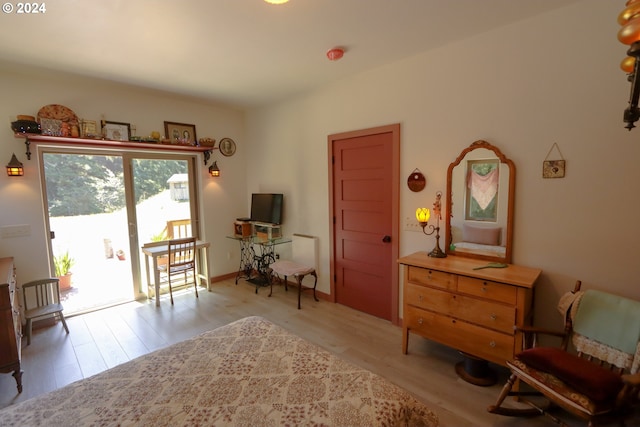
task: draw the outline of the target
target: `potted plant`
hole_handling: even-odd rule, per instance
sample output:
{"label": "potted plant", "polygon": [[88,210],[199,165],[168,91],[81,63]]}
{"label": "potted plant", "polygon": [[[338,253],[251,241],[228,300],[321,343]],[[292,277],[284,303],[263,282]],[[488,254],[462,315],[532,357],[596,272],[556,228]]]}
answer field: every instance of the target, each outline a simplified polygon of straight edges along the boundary
{"label": "potted plant", "polygon": [[55,256],[54,257],[55,276],[59,278],[60,282],[60,289],[63,290],[69,289],[71,286],[71,276],[72,274],[70,270],[75,263],[75,259],[70,256],[68,251],[67,251],[61,255]]}
{"label": "potted plant", "polygon": [[166,229],[165,229],[161,231],[161,232],[151,236],[151,241],[153,242],[157,242],[167,240],[167,234]]}

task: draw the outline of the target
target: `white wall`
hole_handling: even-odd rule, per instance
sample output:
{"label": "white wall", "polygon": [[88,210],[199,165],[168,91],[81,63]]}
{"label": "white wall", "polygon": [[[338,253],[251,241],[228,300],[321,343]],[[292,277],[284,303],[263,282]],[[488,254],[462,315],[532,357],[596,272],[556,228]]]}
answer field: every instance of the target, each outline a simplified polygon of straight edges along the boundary
{"label": "white wall", "polygon": [[[198,162],[205,238],[212,242],[209,258],[210,276],[219,276],[235,271],[239,263],[238,243],[224,237],[232,232],[234,218],[248,214],[246,191],[245,158],[247,151],[244,129],[244,112],[228,107],[203,103],[199,101],[107,82],[1,64],[0,69],[0,117],[5,117],[5,125],[0,130],[0,159],[4,167],[14,153],[25,166],[25,177],[12,178],[0,172],[0,199],[3,203],[0,219],[0,226],[30,224],[31,236],[0,239],[0,256],[11,256],[15,257],[20,283],[50,274],[45,234],[44,214],[37,153],[33,153],[31,161],[26,159],[24,140],[15,138],[10,128],[10,121],[15,120],[17,114],[35,115],[41,107],[50,104],[62,104],[72,109],[79,117],[99,121],[103,116],[107,120],[136,124],[136,135],[149,135],[154,129],[164,134],[164,121],[196,124],[197,137],[211,137],[219,140],[223,137],[232,137],[238,146],[234,157],[224,157],[215,150],[213,156],[221,170],[221,177],[214,179],[208,175],[208,166],[204,167],[201,156]],[[32,151],[38,149],[32,144]]]}
{"label": "white wall", "polygon": [[[200,172],[206,237],[213,243],[210,258],[212,277],[233,272],[238,266],[238,243],[225,238],[235,217],[247,215],[250,192],[282,192],[286,195],[284,233],[302,232],[318,236],[320,256],[319,291],[329,292],[329,232],[327,135],[335,133],[401,122],[401,218],[412,216],[416,207],[432,204],[436,191],[446,189],[446,168],[466,146],[478,139],[485,139],[499,147],[516,164],[517,172],[513,262],[544,269],[536,291],[536,323],[544,326],[560,322],[553,308],[559,295],[572,288],[576,279],[582,279],[586,288],[603,289],[640,299],[638,251],[640,198],[635,187],[640,181],[640,128],[630,132],[623,128],[622,113],[627,104],[629,85],[618,65],[627,48],[618,42],[616,18],[624,4],[597,0],[587,1],[398,62],[344,80],[295,99],[244,113],[230,108],[104,82],[0,66],[0,116],[7,118],[0,150],[0,158],[7,162],[14,151],[26,165],[26,176],[17,180],[0,173],[0,198],[4,203],[0,218],[0,226],[29,223],[33,229],[30,237],[0,239],[0,256],[14,255],[23,281],[48,273],[40,185],[36,160],[26,161],[23,144],[12,136],[7,119],[18,114],[34,114],[43,104],[58,103],[72,107],[80,117],[99,120],[103,113],[108,120],[136,123],[139,135],[162,129],[164,120],[197,124],[198,136],[233,137],[239,148],[232,158],[215,155],[223,175],[217,180],[209,179],[204,168]],[[542,179],[542,162],[555,141],[568,164],[565,179]],[[400,255],[433,248],[433,237],[402,231]],[[424,191],[413,194],[403,181],[417,167],[428,177]]]}
{"label": "white wall", "polygon": [[[318,290],[329,292],[329,231],[327,138],[329,134],[401,122],[401,168],[403,180],[417,167],[428,177],[426,189],[413,194],[402,181],[400,217],[413,216],[416,207],[432,204],[436,191],[446,189],[446,169],[464,147],[481,138],[491,142],[514,161],[517,170],[514,241],[514,263],[541,268],[544,272],[536,290],[535,323],[558,326],[560,319],[553,309],[559,296],[581,279],[585,288],[597,288],[640,299],[638,250],[640,197],[636,187],[640,181],[640,128],[628,133],[621,119],[628,100],[629,85],[618,65],[628,48],[617,41],[617,16],[624,6],[621,2],[587,1],[358,75],[292,100],[248,112],[246,126],[249,153],[247,157],[248,191],[283,191],[286,198],[286,232],[305,232],[320,237],[320,273]],[[542,162],[555,141],[567,163],[565,179],[542,179]],[[400,255],[433,248],[433,238],[403,230]],[[340,61],[349,61],[349,53]]]}

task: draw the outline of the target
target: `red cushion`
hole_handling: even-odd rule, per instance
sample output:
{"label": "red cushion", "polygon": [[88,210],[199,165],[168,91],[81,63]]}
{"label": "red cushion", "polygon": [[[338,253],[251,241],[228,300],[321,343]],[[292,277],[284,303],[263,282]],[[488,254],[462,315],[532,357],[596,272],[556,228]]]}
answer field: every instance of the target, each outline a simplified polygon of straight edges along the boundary
{"label": "red cushion", "polygon": [[623,384],[620,375],[596,364],[557,348],[539,347],[526,350],[515,356],[517,359],[538,370],[552,374],[579,392],[598,402],[615,399]]}

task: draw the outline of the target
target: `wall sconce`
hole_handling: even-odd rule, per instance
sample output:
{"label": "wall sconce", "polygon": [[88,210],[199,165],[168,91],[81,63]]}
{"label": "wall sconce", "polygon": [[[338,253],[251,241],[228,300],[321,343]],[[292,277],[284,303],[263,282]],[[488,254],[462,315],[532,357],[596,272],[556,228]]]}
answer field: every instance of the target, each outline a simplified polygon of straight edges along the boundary
{"label": "wall sconce", "polygon": [[[439,245],[439,237],[440,239],[439,230],[440,230],[439,221],[441,218],[441,200],[442,192],[438,191],[436,194],[436,200],[433,205],[433,210],[437,223],[435,227],[428,224],[431,214],[430,210],[427,208],[418,208],[416,211],[416,217],[422,228],[424,234],[431,235],[435,232],[436,234],[436,247],[427,255],[431,257],[444,258],[447,256],[441,249]],[[425,231],[428,227],[431,231],[429,232]]]}
{"label": "wall sconce", "polygon": [[10,176],[23,176],[24,174],[23,165],[16,157],[14,153],[9,163],[6,165],[7,171],[7,175]]}
{"label": "wall sconce", "polygon": [[620,65],[621,69],[628,73],[628,81],[631,82],[631,88],[629,100],[629,106],[625,109],[623,119],[626,124],[625,128],[630,130],[635,127],[635,122],[640,119],[640,108],[638,108],[638,103],[640,95],[640,80],[638,60],[640,56],[640,3],[633,0],[629,0],[626,4],[626,8],[619,14],[617,20],[621,27],[617,35],[619,41],[630,46],[627,52],[628,56],[623,59]]}
{"label": "wall sconce", "polygon": [[217,163],[215,160],[212,165],[209,168],[209,174],[213,177],[219,177],[220,175],[220,170],[217,165]]}

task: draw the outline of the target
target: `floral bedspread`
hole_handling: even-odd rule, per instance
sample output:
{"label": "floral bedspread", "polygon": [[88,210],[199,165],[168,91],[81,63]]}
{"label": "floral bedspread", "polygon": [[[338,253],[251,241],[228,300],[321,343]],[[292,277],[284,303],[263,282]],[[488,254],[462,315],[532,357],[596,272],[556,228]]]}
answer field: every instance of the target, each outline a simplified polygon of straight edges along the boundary
{"label": "floral bedspread", "polygon": [[369,371],[355,366],[260,317],[248,317],[125,363],[96,375],[35,398],[0,410],[0,424],[22,426],[276,426],[282,425],[367,426],[438,426],[437,416],[427,407],[405,391]]}

